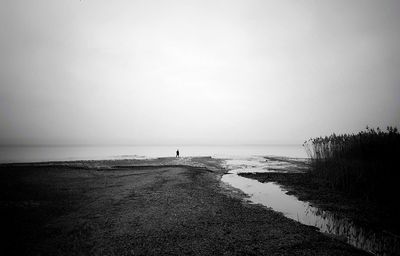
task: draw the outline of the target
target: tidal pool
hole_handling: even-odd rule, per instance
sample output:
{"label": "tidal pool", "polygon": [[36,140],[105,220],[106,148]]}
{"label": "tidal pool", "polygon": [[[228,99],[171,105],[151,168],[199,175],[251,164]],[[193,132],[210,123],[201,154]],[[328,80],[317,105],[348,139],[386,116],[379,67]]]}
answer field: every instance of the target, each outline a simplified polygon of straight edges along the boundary
{"label": "tidal pool", "polygon": [[[232,170],[227,174],[222,177],[222,181],[232,186],[241,190],[248,195],[248,200],[250,203],[261,204],[282,213],[287,217],[306,225],[314,226],[322,232],[336,237],[360,249],[367,251],[376,255],[400,255],[400,237],[388,232],[358,225],[353,221],[328,211],[322,210],[313,206],[308,202],[298,200],[295,196],[286,194],[287,191],[277,184],[272,182],[264,183],[237,175],[240,170],[245,169],[248,173],[253,165],[255,170],[260,169],[260,163],[251,164],[249,161],[241,162],[236,159],[233,161],[227,161],[227,168],[240,167]],[[258,158],[257,161],[263,161]],[[245,164],[246,168],[240,168],[244,166]]]}

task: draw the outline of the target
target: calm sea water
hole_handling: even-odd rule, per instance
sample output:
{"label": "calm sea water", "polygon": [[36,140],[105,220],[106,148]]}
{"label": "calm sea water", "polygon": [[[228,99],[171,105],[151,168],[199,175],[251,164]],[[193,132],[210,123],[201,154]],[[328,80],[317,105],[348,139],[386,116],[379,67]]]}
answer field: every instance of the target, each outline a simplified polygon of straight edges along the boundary
{"label": "calm sea water", "polygon": [[178,147],[174,146],[28,146],[0,147],[0,163],[32,162],[51,161],[80,160],[120,159],[167,157],[175,156],[175,151],[179,148],[181,157],[190,156],[210,156],[220,158],[260,156],[281,156],[297,158],[303,158],[307,157],[302,145],[258,145],[256,146],[182,146]]}

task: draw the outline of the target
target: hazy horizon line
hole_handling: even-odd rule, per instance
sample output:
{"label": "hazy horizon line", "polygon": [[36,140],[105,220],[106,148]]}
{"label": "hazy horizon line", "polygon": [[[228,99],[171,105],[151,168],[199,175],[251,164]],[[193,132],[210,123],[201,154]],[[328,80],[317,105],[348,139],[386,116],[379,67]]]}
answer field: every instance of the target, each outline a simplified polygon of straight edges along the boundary
{"label": "hazy horizon line", "polygon": [[202,143],[196,144],[197,143],[183,144],[152,144],[154,143],[146,144],[108,144],[104,143],[94,144],[70,144],[65,144],[0,144],[0,147],[117,147],[115,146],[124,147],[173,147],[188,147],[195,146],[199,147],[226,146],[226,147],[233,146],[231,147],[240,146],[301,146],[303,143],[250,143],[228,144],[224,143],[218,144],[206,144]]}

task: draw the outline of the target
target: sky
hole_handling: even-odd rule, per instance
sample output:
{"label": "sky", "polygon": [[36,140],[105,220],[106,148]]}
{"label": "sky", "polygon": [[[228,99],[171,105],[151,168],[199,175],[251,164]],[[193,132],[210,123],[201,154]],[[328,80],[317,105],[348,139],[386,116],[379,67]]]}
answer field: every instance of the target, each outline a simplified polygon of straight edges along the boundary
{"label": "sky", "polygon": [[361,131],[368,125],[372,127],[400,126],[400,1],[296,0],[262,1],[248,0],[155,1],[61,0],[0,0],[0,145],[107,144],[145,145],[204,144],[212,145],[243,144],[298,144],[311,137],[324,136],[333,133],[351,133]]}

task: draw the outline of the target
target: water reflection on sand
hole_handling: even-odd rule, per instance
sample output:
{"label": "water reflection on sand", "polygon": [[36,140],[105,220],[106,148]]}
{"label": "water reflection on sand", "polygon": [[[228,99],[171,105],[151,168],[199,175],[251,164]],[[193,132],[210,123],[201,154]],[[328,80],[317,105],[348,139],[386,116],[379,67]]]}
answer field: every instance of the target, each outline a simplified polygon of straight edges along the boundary
{"label": "water reflection on sand", "polygon": [[[357,224],[351,220],[337,215],[331,212],[322,210],[313,206],[307,202],[299,201],[295,196],[286,194],[286,191],[277,184],[270,182],[266,183],[262,183],[256,180],[239,176],[237,173],[242,172],[258,172],[259,169],[263,172],[270,171],[267,166],[288,166],[294,170],[301,171],[292,166],[297,164],[291,160],[289,163],[270,163],[275,160],[266,161],[262,158],[254,157],[243,160],[239,159],[232,159],[226,160],[226,167],[231,171],[222,177],[222,181],[230,185],[243,191],[249,196],[248,200],[253,203],[264,205],[271,208],[276,211],[281,212],[287,217],[304,224],[317,227],[320,231],[337,237],[356,247],[377,255],[400,255],[400,238],[393,234],[386,232],[365,227]],[[281,161],[278,158],[274,161]]]}
{"label": "water reflection on sand", "polygon": [[307,159],[303,158],[272,157],[254,156],[249,157],[238,157],[227,159],[225,159],[226,167],[230,170],[236,173],[248,173],[263,172],[261,173],[270,172],[300,172],[304,171],[307,166]]}

